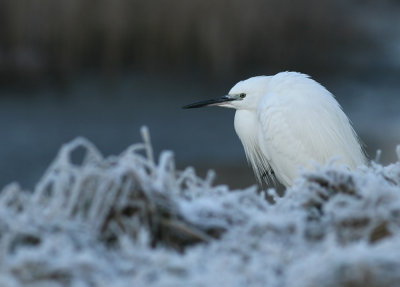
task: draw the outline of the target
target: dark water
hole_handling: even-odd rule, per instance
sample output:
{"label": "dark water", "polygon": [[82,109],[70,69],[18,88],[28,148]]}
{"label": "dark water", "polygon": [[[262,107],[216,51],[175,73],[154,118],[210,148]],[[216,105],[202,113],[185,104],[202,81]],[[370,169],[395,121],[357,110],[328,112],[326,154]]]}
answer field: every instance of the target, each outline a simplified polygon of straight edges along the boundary
{"label": "dark water", "polygon": [[[141,141],[139,129],[144,124],[150,128],[154,148],[157,153],[164,149],[174,151],[178,168],[193,165],[203,176],[207,169],[215,169],[218,175],[217,182],[229,184],[232,188],[249,186],[255,183],[251,170],[247,166],[241,144],[235,133],[233,126],[234,111],[229,109],[211,108],[196,110],[181,110],[182,105],[195,101],[225,94],[234,83],[213,83],[194,78],[167,77],[130,74],[117,79],[112,83],[103,83],[101,77],[85,76],[74,81],[65,89],[44,86],[33,91],[0,91],[0,132],[1,136],[0,153],[0,186],[16,181],[26,188],[32,188],[56,154],[60,145],[78,136],[83,136],[94,142],[105,155],[118,154],[131,144]],[[383,149],[382,162],[387,163],[395,160],[395,146],[400,143],[400,86],[394,73],[379,80],[364,79],[352,80],[340,78],[319,79],[337,98],[352,121],[356,130],[364,142],[371,157],[375,156],[376,149]]]}

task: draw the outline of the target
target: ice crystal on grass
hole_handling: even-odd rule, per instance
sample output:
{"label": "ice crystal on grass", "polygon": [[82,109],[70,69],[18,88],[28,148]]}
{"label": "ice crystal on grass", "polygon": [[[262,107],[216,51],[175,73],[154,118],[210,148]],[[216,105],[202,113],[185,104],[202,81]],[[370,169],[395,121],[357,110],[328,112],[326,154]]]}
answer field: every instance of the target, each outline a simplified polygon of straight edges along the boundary
{"label": "ice crystal on grass", "polygon": [[93,144],[82,137],[64,145],[33,191],[23,191],[16,183],[5,187],[0,194],[0,286],[328,286],[400,286],[400,162],[384,167],[375,163],[356,171],[347,171],[330,166],[320,167],[318,171],[304,173],[292,188],[288,189],[284,197],[278,197],[272,189],[266,192],[274,198],[274,203],[267,202],[264,192],[258,192],[255,187],[232,191],[226,186],[212,186],[214,175],[211,171],[205,179],[200,179],[192,168],[176,171],[172,152],[162,152],[156,163],[152,151],[148,132],[143,129],[144,143],[131,146],[119,156],[103,157]]}

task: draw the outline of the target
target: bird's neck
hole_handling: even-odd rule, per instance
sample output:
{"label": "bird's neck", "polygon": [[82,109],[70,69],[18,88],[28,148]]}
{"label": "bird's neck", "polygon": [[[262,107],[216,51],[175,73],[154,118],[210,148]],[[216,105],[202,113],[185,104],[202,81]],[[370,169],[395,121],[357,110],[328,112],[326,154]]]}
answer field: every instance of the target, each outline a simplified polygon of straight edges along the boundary
{"label": "bird's neck", "polygon": [[237,110],[235,114],[234,123],[234,127],[237,134],[240,139],[245,147],[253,142],[257,140],[257,119],[256,114],[254,111],[248,110]]}
{"label": "bird's neck", "polygon": [[252,167],[259,182],[263,181],[262,180],[262,175],[265,171],[269,170],[269,166],[266,160],[263,156],[258,143],[258,124],[257,117],[255,112],[251,110],[237,110],[235,114],[234,126],[237,134],[241,141],[245,151],[246,157],[248,161]]}

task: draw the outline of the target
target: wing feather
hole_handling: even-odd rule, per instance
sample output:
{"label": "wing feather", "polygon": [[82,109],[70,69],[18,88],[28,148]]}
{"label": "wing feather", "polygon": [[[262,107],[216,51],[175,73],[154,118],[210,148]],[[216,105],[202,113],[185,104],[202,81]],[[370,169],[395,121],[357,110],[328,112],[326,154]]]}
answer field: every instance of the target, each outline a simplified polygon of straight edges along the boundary
{"label": "wing feather", "polygon": [[258,126],[258,136],[259,146],[278,179],[286,186],[290,186],[297,175],[299,168],[313,168],[313,163],[326,164],[334,157],[339,162],[353,168],[365,162],[364,155],[356,135],[348,119],[337,102],[327,90],[313,80],[306,78],[309,82],[305,85],[283,89],[276,88],[269,91],[260,101],[257,112]]}

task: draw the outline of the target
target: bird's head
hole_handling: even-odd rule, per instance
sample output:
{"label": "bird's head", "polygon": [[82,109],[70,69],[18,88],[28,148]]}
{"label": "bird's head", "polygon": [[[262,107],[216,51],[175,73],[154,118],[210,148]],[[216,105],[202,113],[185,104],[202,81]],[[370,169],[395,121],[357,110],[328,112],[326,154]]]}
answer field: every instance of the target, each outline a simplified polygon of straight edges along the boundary
{"label": "bird's head", "polygon": [[227,95],[218,98],[202,101],[187,105],[182,108],[186,109],[193,108],[198,108],[206,106],[218,106],[237,109],[247,109],[249,110],[256,109],[259,101],[262,96],[266,93],[270,76],[256,76],[243,81],[241,81],[234,85]]}

